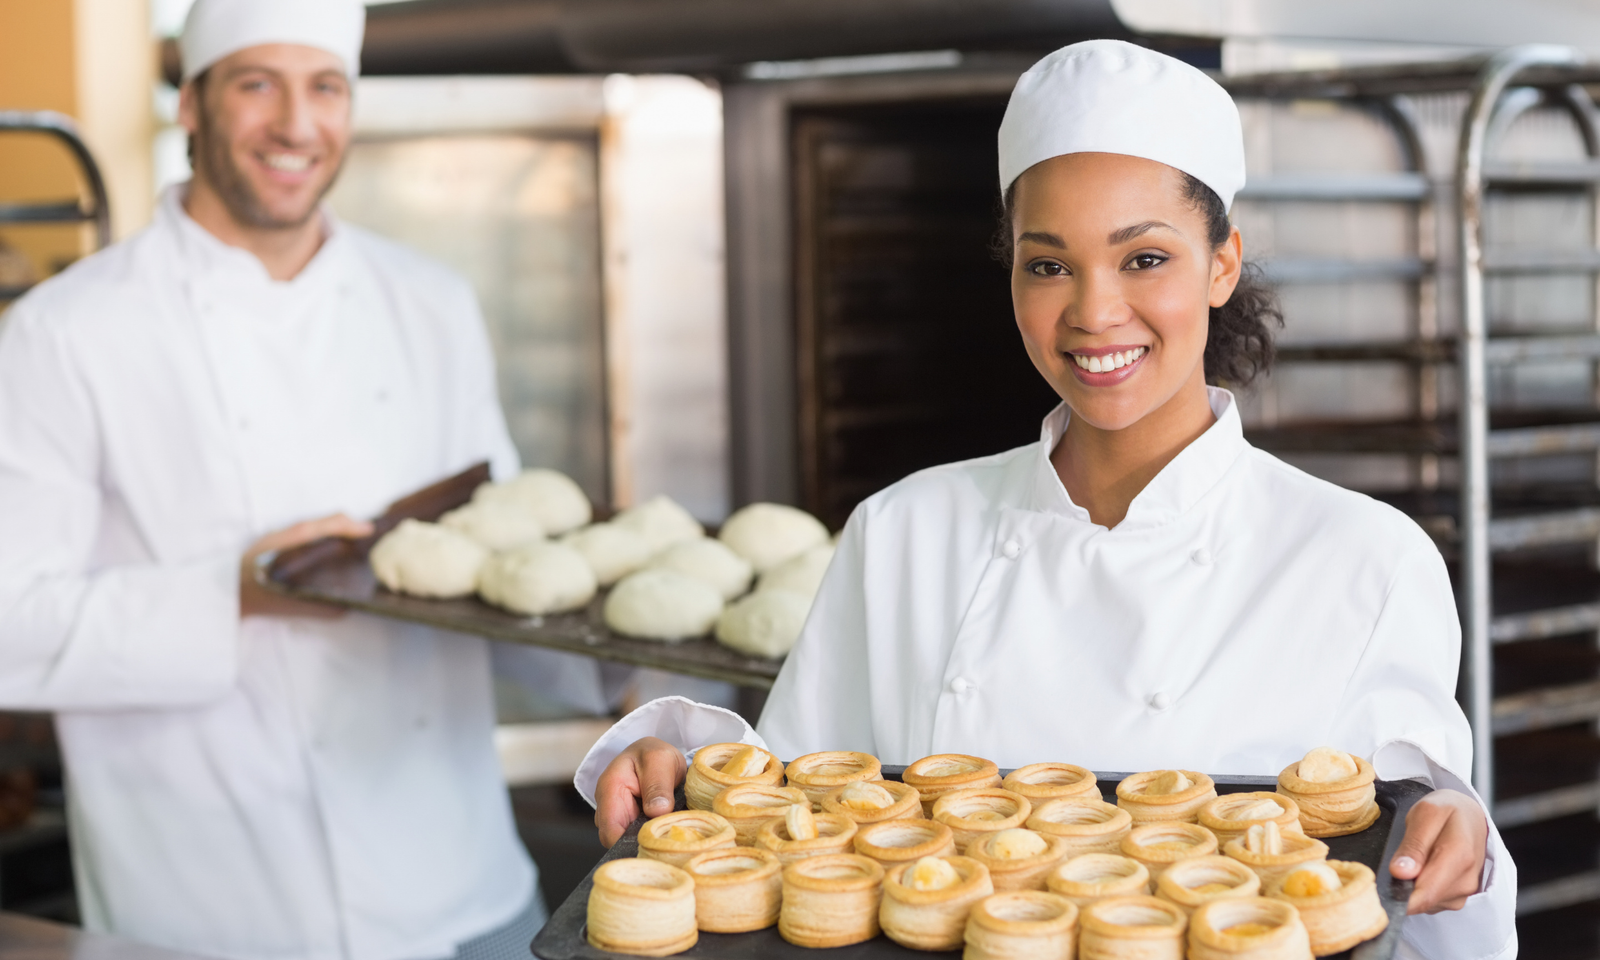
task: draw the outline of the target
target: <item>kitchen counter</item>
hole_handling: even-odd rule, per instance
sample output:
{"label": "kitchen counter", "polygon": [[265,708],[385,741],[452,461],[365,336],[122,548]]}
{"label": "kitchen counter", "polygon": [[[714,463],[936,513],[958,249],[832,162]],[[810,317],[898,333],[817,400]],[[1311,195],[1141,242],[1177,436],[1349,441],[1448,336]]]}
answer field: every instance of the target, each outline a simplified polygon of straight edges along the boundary
{"label": "kitchen counter", "polygon": [[203,960],[196,955],[168,950],[114,937],[91,934],[75,928],[16,914],[0,913],[0,956],[8,960]]}

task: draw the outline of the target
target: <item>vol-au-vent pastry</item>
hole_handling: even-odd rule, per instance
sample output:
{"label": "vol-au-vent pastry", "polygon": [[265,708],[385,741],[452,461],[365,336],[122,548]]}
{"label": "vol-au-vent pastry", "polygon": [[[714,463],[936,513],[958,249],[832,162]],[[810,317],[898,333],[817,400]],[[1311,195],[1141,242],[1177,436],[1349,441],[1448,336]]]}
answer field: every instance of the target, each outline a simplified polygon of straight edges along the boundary
{"label": "vol-au-vent pastry", "polygon": [[1224,795],[1208,802],[1200,811],[1198,823],[1216,835],[1219,845],[1224,845],[1234,838],[1243,836],[1251,826],[1273,821],[1283,833],[1300,833],[1300,811],[1296,803],[1287,796],[1269,792],[1248,792]]}
{"label": "vol-au-vent pastry", "polygon": [[1069,797],[1037,803],[1025,824],[1027,828],[1040,833],[1061,837],[1067,842],[1067,858],[1089,853],[1119,853],[1121,841],[1132,829],[1132,819],[1127,811],[1094,797]]}
{"label": "vol-au-vent pastry", "polygon": [[1156,882],[1156,895],[1174,903],[1187,912],[1192,912],[1204,904],[1216,899],[1233,899],[1258,896],[1261,890],[1261,880],[1248,866],[1223,856],[1212,855],[1185,859],[1173,864],[1164,871]]}
{"label": "vol-au-vent pastry", "polygon": [[1308,960],[1313,956],[1308,933],[1297,912],[1283,902],[1260,897],[1214,900],[1191,913],[1188,934],[1189,960]]}
{"label": "vol-au-vent pastry", "polygon": [[443,599],[468,596],[477,589],[479,572],[490,555],[489,550],[465,534],[436,524],[407,518],[378,540],[369,554],[369,562],[375,576],[389,590],[421,597]]}
{"label": "vol-au-vent pastry", "polygon": [[695,880],[683,869],[653,859],[625,858],[605,863],[596,868],[587,907],[587,941],[597,949],[643,956],[664,956],[684,951],[697,942]]}
{"label": "vol-au-vent pastry", "polygon": [[941,754],[922,758],[907,766],[902,774],[902,781],[916,788],[921,797],[925,815],[931,817],[934,803],[945,793],[955,790],[999,786],[1001,779],[997,765],[991,761],[967,755]]}
{"label": "vol-au-vent pastry", "polygon": [[1184,960],[1187,914],[1172,903],[1150,896],[1132,896],[1101,900],[1080,909],[1078,960]]}
{"label": "vol-au-vent pastry", "polygon": [[1329,849],[1322,841],[1299,834],[1283,832],[1275,822],[1269,821],[1251,826],[1243,836],[1229,841],[1223,848],[1224,854],[1250,867],[1261,879],[1264,890],[1302,864],[1327,858]]}
{"label": "vol-au-vent pastry", "polygon": [[790,506],[771,503],[754,503],[740,509],[727,518],[719,533],[719,540],[750,562],[758,573],[763,574],[815,546],[827,543],[829,534],[825,526],[809,513]]}
{"label": "vol-au-vent pastry", "polygon": [[483,599],[494,605],[525,615],[536,616],[575,610],[585,606],[595,595],[599,586],[590,567],[576,551],[559,543],[538,541],[495,554],[484,563],[479,575],[478,590]]}
{"label": "vol-au-vent pastry", "polygon": [[757,846],[772,851],[784,864],[812,856],[854,852],[854,839],[858,831],[857,823],[843,815],[826,813],[813,814],[809,807],[797,803],[785,809],[783,817],[769,820],[761,825],[757,832]]}
{"label": "vol-au-vent pastry", "polygon": [[1063,838],[1020,828],[1015,828],[982,835],[968,844],[965,855],[983,864],[989,871],[995,891],[1016,890],[1044,890],[1047,875],[1067,857],[1068,845]]}
{"label": "vol-au-vent pastry", "polygon": [[1072,960],[1077,932],[1078,907],[1064,898],[1046,891],[1002,891],[980,901],[970,911],[965,932],[964,960]]}
{"label": "vol-au-vent pastry", "polygon": [[1218,848],[1216,837],[1208,830],[1193,823],[1173,821],[1152,823],[1135,827],[1121,843],[1121,853],[1146,865],[1154,881],[1172,864],[1181,860],[1215,854]]}
{"label": "vol-au-vent pastry", "polygon": [[924,818],[924,808],[918,790],[906,784],[892,781],[855,781],[830,791],[823,796],[822,807],[823,812],[843,814],[863,825],[893,820]]}
{"label": "vol-au-vent pastry", "polygon": [[612,631],[635,638],[673,642],[709,634],[723,611],[723,599],[716,589],[700,580],[668,570],[646,569],[628,575],[613,587],[603,607],[604,622]]}
{"label": "vol-au-vent pastry", "polygon": [[774,754],[754,745],[735,743],[720,743],[706,746],[697,751],[684,779],[685,798],[689,809],[710,810],[717,794],[728,787],[743,784],[778,785],[783,781],[783,765]]}
{"label": "vol-au-vent pastry", "polygon": [[1074,857],[1056,867],[1047,877],[1047,889],[1082,907],[1101,900],[1118,897],[1148,895],[1153,887],[1148,869],[1138,861],[1116,854],[1093,853]]}
{"label": "vol-au-vent pastry", "polygon": [[1080,796],[1101,799],[1096,776],[1085,768],[1070,764],[1053,762],[1042,762],[1027,765],[1014,770],[1003,779],[1002,786],[1027,798],[1036,805],[1046,800]]}
{"label": "vol-au-vent pastry", "polygon": [[961,947],[968,916],[974,904],[994,893],[988,870],[970,857],[927,857],[889,869],[886,873],[879,919],[884,934],[896,942],[914,949],[937,951]]}
{"label": "vol-au-vent pastry", "polygon": [[1022,827],[1031,814],[1031,804],[1026,798],[999,787],[986,787],[945,792],[933,806],[932,819],[945,823],[950,826],[954,834],[958,853],[964,853],[971,842],[987,834]]}
{"label": "vol-au-vent pastry", "polygon": [[1160,770],[1134,774],[1122,780],[1117,787],[1118,806],[1128,811],[1135,824],[1170,821],[1196,821],[1201,807],[1217,797],[1214,783],[1208,775],[1194,771],[1176,770]]}
{"label": "vol-au-vent pastry", "polygon": [[800,788],[811,799],[814,810],[820,810],[824,799],[831,790],[859,781],[882,781],[881,763],[877,758],[865,753],[842,751],[825,751],[802,756],[788,763],[785,773],[789,785]]}
{"label": "vol-au-vent pastry", "polygon": [[795,788],[747,783],[726,788],[713,799],[713,811],[728,821],[734,827],[739,846],[754,846],[761,826],[771,819],[783,817],[789,805],[804,804],[809,811],[809,803],[802,792]]}
{"label": "vol-au-vent pastry", "polygon": [[1284,901],[1296,909],[1310,937],[1312,952],[1319,957],[1341,952],[1382,932],[1387,926],[1388,918],[1379,900],[1373,870],[1361,863],[1331,860],[1309,862],[1294,869],[1267,891],[1268,896]]}
{"label": "vol-au-vent pastry", "polygon": [[787,865],[782,870],[782,899],[778,928],[783,939],[798,946],[816,948],[843,946],[872,939],[880,932],[878,916],[884,868],[874,860],[853,853],[804,858]]}
{"label": "vol-au-vent pastry", "polygon": [[736,933],[764,929],[777,923],[781,901],[781,862],[771,851],[745,847],[736,847],[703,853],[688,861],[684,868],[694,879],[695,910],[698,929],[705,932]]}
{"label": "vol-au-vent pastry", "polygon": [[953,833],[946,824],[924,819],[906,819],[860,824],[853,842],[855,852],[879,862],[887,868],[926,857],[948,857],[957,854]]}
{"label": "vol-au-vent pastry", "polygon": [[1375,770],[1366,759],[1328,747],[1318,747],[1279,774],[1277,792],[1294,800],[1298,806],[1300,823],[1306,835],[1321,838],[1346,835],[1364,830],[1378,819],[1379,808],[1375,801]]}
{"label": "vol-au-vent pastry", "polygon": [[639,857],[659,860],[680,867],[699,854],[713,850],[735,847],[737,842],[735,830],[723,817],[709,811],[687,810],[673,812],[647,821],[638,833]]}

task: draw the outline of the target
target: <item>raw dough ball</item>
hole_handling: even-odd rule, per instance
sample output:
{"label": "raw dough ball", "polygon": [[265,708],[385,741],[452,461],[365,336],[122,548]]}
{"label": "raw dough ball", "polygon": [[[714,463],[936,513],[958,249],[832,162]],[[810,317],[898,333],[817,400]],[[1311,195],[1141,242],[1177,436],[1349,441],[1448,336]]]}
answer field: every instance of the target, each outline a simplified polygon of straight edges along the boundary
{"label": "raw dough ball", "polygon": [[703,537],[704,531],[701,525],[682,507],[665,495],[659,495],[649,500],[623,511],[613,518],[612,522],[637,532],[649,543],[652,555],[674,544]]}
{"label": "raw dough ball", "polygon": [[505,498],[476,500],[443,515],[439,521],[441,525],[466,535],[492,550],[505,550],[522,544],[544,539],[544,529],[537,516],[518,503]]}
{"label": "raw dough ball", "polygon": [[761,577],[758,590],[788,590],[814,600],[836,549],[832,543],[822,543],[770,570]]}
{"label": "raw dough ball", "polygon": [[673,641],[704,635],[712,629],[722,611],[723,601],[716,589],[700,580],[669,570],[647,569],[626,577],[613,588],[605,603],[604,618],[608,627],[619,633],[638,638]]}
{"label": "raw dough ball", "polygon": [[749,655],[767,657],[782,657],[791,650],[799,636],[811,606],[808,597],[786,590],[771,590],[761,589],[732,605],[725,611],[717,623],[716,638],[730,648]]}
{"label": "raw dough ball", "polygon": [[392,591],[433,598],[451,598],[469,595],[475,588],[479,571],[489,556],[489,551],[470,537],[437,524],[407,519],[381,538],[371,550],[369,560],[374,573],[382,584]]}
{"label": "raw dough ball", "polygon": [[729,547],[752,563],[757,573],[763,573],[817,545],[828,542],[828,532],[821,522],[807,513],[796,508],[772,503],[755,503],[736,511],[723,526],[719,538]]}
{"label": "raw dough ball", "polygon": [[574,610],[585,605],[597,592],[596,579],[588,564],[576,550],[558,543],[536,542],[492,557],[484,566],[479,577],[478,589],[485,601],[522,614],[540,615]]}
{"label": "raw dough ball", "polygon": [[531,514],[542,527],[545,534],[555,536],[583,526],[591,520],[592,510],[588,497],[574,481],[558,471],[546,469],[530,469],[503,483],[482,485],[473,493],[473,501],[506,501]]}
{"label": "raw dough ball", "polygon": [[753,569],[749,563],[717,540],[702,538],[680,543],[668,548],[649,562],[649,568],[675,571],[698,579],[717,589],[724,600],[731,600],[748,591],[753,577]]}
{"label": "raw dough ball", "polygon": [[567,534],[561,542],[573,548],[588,562],[601,586],[609,586],[644,565],[651,555],[650,545],[639,533],[612,523],[598,523]]}

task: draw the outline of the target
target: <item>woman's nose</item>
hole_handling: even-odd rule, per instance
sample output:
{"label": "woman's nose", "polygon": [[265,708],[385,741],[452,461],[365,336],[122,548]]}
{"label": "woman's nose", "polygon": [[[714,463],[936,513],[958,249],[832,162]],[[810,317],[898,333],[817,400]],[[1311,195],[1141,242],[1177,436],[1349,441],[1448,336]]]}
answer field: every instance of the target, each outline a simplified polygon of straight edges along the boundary
{"label": "woman's nose", "polygon": [[1069,307],[1067,320],[1070,325],[1087,333],[1096,334],[1125,323],[1132,312],[1121,295],[1119,285],[1109,280],[1089,275],[1082,279],[1077,285],[1077,293]]}

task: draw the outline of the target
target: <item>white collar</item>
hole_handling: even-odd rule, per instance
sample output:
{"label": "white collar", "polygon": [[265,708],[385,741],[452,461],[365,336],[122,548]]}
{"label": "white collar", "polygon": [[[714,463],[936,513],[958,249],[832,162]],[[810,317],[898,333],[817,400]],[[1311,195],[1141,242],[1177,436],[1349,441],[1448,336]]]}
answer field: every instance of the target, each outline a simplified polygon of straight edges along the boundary
{"label": "white collar", "polygon": [[324,204],[319,210],[324,236],[323,243],[311,260],[295,277],[288,281],[273,281],[260,260],[248,251],[225,243],[191,217],[183,205],[190,184],[186,182],[168,186],[163,192],[156,211],[156,222],[175,239],[185,272],[232,275],[231,279],[267,285],[274,289],[299,291],[320,287],[326,278],[333,275],[348,243],[348,233]]}

